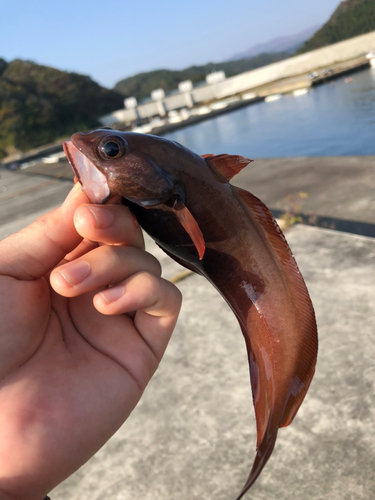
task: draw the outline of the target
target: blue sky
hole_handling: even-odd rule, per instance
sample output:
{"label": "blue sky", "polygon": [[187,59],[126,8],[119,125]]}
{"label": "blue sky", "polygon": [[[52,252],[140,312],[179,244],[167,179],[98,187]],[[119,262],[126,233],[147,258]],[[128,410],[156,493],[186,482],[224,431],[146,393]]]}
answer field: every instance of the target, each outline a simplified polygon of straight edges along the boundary
{"label": "blue sky", "polygon": [[339,3],[339,0],[192,0],[187,1],[171,0],[100,0],[22,0],[0,0],[0,56],[9,61],[15,58],[27,59],[64,70],[74,71],[91,76],[97,82],[109,88],[121,79],[143,71],[162,68],[181,69],[191,65],[222,61],[259,43],[266,42],[276,37],[296,34],[304,29],[326,21]]}

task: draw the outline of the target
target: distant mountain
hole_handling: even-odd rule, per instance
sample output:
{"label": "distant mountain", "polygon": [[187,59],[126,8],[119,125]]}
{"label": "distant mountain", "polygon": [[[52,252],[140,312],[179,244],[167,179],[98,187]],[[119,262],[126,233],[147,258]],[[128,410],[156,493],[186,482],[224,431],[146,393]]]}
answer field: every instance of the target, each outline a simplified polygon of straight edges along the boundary
{"label": "distant mountain", "polygon": [[290,57],[290,53],[279,53],[275,54],[261,54],[251,59],[247,59],[217,63],[209,63],[203,66],[193,66],[180,71],[163,69],[137,74],[120,81],[115,85],[114,90],[120,93],[124,96],[134,96],[139,100],[150,96],[151,91],[158,88],[163,88],[166,93],[176,89],[181,81],[190,80],[195,84],[205,80],[206,75],[213,71],[224,70],[227,77],[264,66]]}
{"label": "distant mountain", "polygon": [[209,63],[203,66],[194,66],[178,71],[163,69],[137,74],[120,81],[115,85],[114,90],[125,96],[134,96],[139,100],[150,96],[151,91],[157,88],[162,88],[167,92],[171,91],[177,88],[179,82],[186,80],[191,80],[194,85],[204,80],[207,74],[213,71],[221,70],[225,71],[227,77],[233,76],[240,73],[258,68],[288,58],[314,33],[320,28],[320,24],[306,29],[295,35],[276,38],[266,43],[256,45],[244,52],[237,54],[226,61],[219,63]]}
{"label": "distant mountain", "polygon": [[364,34],[375,30],[375,0],[344,0],[339,5],[325,25],[319,30],[299,49],[297,53],[303,53],[341,41],[350,38]]}
{"label": "distant mountain", "polygon": [[307,40],[322,26],[320,25],[316,25],[302,31],[295,35],[278,37],[265,43],[256,45],[243,52],[234,55],[228,60],[230,61],[238,59],[247,59],[262,53],[268,53],[287,52],[292,54]]}
{"label": "distant mountain", "polygon": [[0,158],[19,150],[23,151],[41,145],[48,143],[63,136],[67,136],[78,130],[84,130],[99,125],[97,118],[102,115],[123,107],[123,97],[116,92],[103,88],[87,76],[65,72],[49,67],[39,65],[29,61],[15,60],[9,63],[0,57]]}

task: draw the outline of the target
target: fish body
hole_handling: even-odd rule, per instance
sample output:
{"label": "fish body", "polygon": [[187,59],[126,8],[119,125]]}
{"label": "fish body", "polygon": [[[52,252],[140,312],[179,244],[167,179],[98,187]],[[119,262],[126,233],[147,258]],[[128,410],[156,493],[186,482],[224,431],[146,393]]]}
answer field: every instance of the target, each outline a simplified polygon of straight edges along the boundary
{"label": "fish body", "polygon": [[119,195],[133,212],[143,229],[177,262],[207,278],[225,299],[238,319],[246,343],[257,426],[257,453],[247,481],[238,499],[242,497],[255,481],[272,453],[279,428],[290,424],[305,396],[314,373],[317,355],[317,330],[313,308],[303,279],[284,236],[266,206],[252,194],[231,185],[228,180],[251,161],[242,157],[225,155],[200,157],[177,143],[153,136],[102,129],[86,134],[73,134],[71,142],[63,144],[68,158],[91,202],[104,202],[112,196]]}

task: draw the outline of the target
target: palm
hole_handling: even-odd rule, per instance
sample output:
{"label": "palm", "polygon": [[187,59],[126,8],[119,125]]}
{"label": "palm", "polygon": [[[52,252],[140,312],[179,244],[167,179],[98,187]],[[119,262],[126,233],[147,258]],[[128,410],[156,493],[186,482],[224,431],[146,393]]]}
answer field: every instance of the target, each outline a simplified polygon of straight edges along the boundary
{"label": "palm", "polygon": [[[2,420],[9,423],[0,427],[1,452],[7,457],[11,456],[14,462],[40,460],[39,466],[46,474],[48,467],[55,470],[57,460],[60,471],[62,462],[69,457],[69,465],[63,476],[69,475],[94,454],[125,420],[136,404],[142,392],[132,377],[111,355],[111,350],[115,351],[114,344],[108,344],[108,331],[112,336],[131,328],[131,319],[126,316],[106,316],[95,328],[92,323],[93,318],[99,314],[92,305],[92,294],[70,299],[59,296],[51,290],[51,304],[47,298],[40,304],[37,291],[40,285],[36,283],[34,294],[31,285],[29,308],[41,312],[34,317],[35,324],[20,338],[18,348],[12,354],[4,358],[3,369],[7,369],[8,375],[0,386],[0,406],[3,410]],[[31,432],[34,438],[30,450],[22,436]],[[82,447],[81,439],[82,431],[88,437],[86,446]],[[21,319],[12,327],[18,329],[24,326]],[[12,335],[12,331],[2,331],[3,338]],[[42,454],[34,455],[35,443]],[[22,318],[22,309],[15,312],[18,318]],[[2,318],[6,318],[6,311],[2,311]],[[45,280],[42,286],[50,288]],[[22,440],[17,447],[13,444]],[[53,440],[49,439],[53,432]],[[45,323],[45,328],[39,328]]]}

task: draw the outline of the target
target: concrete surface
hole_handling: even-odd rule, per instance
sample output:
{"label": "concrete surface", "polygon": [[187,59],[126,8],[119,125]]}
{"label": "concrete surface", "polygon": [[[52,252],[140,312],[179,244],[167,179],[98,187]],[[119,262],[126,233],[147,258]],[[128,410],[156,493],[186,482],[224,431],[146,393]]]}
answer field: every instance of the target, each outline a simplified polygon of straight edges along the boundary
{"label": "concrete surface", "polygon": [[5,170],[0,170],[0,226],[24,217],[31,216],[34,212],[45,211],[46,207],[57,206],[62,202],[72,186],[72,182],[68,180],[60,180],[42,175],[27,175],[22,171],[13,172]]}
{"label": "concrete surface", "polygon": [[[304,213],[313,219],[317,216],[371,224],[375,224],[375,156],[346,157],[312,157],[269,159],[257,159],[233,178],[232,183],[250,191],[261,199],[279,216],[281,212]],[[48,206],[48,199],[53,202],[55,195],[57,205],[69,188],[68,180],[73,180],[73,175],[67,160],[55,164],[49,165],[40,162],[28,168],[14,172],[0,169],[0,216],[8,220],[16,218],[20,212],[31,213],[35,208],[34,204],[43,204],[39,198],[45,198],[44,206]],[[54,182],[47,183],[36,197],[34,187],[41,182],[47,182],[51,177]],[[299,198],[301,192],[306,193],[307,197]],[[64,195],[56,194],[61,188]]]}
{"label": "concrete surface", "polygon": [[[293,214],[304,214],[306,222],[333,228],[342,229],[359,234],[375,236],[375,156],[357,156],[355,157],[317,157],[272,159],[256,160],[252,163],[233,179],[234,184],[250,191],[264,201],[272,210],[277,217],[286,212]],[[305,197],[301,198],[299,193],[304,193]]]}
{"label": "concrete surface", "polygon": [[[256,160],[252,163],[233,179],[232,183],[249,190],[264,201],[267,205],[275,209],[288,210],[292,208],[297,208],[304,213],[308,213],[375,223],[375,156],[362,156],[348,157],[315,157]],[[297,195],[301,192],[307,193],[307,197],[299,200]],[[293,207],[293,203],[297,203],[297,207]]]}
{"label": "concrete surface", "polygon": [[[253,458],[256,437],[244,343],[235,318],[215,290],[203,278],[193,275],[178,284],[184,296],[184,305],[177,328],[159,370],[149,385],[141,402],[128,421],[97,455],[77,473],[51,493],[52,500],[131,500],[140,498],[147,500],[234,499],[245,481]],[[287,232],[287,236],[310,290],[318,321],[320,341],[319,359],[316,374],[309,393],[294,422],[289,428],[281,430],[274,454],[247,498],[289,500],[369,500],[375,497],[375,337],[375,295],[375,240],[317,228],[297,226]]]}
{"label": "concrete surface", "polygon": [[[184,303],[179,322],[160,368],[148,387],[140,404],[117,434],[80,470],[51,493],[52,500],[132,500],[140,498],[148,500],[234,499],[245,481],[254,456],[255,429],[245,347],[238,325],[232,313],[214,289],[201,277],[192,275],[178,284],[184,295]],[[260,500],[372,500],[375,496],[375,239],[313,227],[298,225],[288,230],[286,235],[308,285],[317,315],[320,343],[317,371],[308,395],[292,425],[280,431],[274,453],[258,481],[245,498]],[[310,159],[258,161],[236,180],[272,206],[282,202],[287,194],[309,191],[308,207],[325,215],[358,218],[364,222],[374,223],[374,158]],[[63,199],[72,184],[47,175],[35,174],[30,170],[15,172],[0,171],[0,238],[20,228]],[[151,243],[150,248],[162,261],[166,278],[174,276],[180,268]]]}

